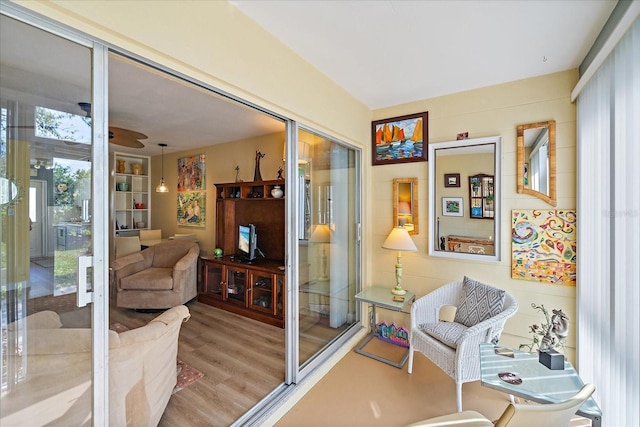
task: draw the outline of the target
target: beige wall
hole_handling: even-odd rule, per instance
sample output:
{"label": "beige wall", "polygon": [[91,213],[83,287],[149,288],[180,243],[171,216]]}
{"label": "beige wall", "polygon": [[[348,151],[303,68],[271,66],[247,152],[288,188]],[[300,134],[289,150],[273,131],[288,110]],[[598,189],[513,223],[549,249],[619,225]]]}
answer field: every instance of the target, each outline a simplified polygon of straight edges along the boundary
{"label": "beige wall", "polygon": [[[575,359],[575,287],[557,286],[511,279],[510,215],[512,209],[548,209],[553,208],[532,196],[516,194],[516,125],[553,119],[557,122],[558,209],[571,209],[576,207],[575,161],[576,157],[576,106],[570,102],[570,93],[577,81],[577,70],[563,72],[421,101],[375,111],[374,120],[429,110],[429,142],[454,141],[457,133],[468,131],[471,138],[499,135],[503,138],[501,248],[503,256],[500,263],[461,261],[427,256],[427,241],[429,230],[427,206],[429,163],[373,166],[372,181],[376,191],[370,192],[372,208],[369,217],[374,226],[371,237],[371,277],[378,278],[375,283],[390,286],[394,281],[395,252],[382,249],[381,245],[392,224],[392,182],[394,178],[419,177],[420,234],[413,236],[420,252],[403,254],[403,286],[421,296],[448,282],[461,280],[465,274],[477,279],[506,289],[516,297],[520,305],[518,313],[507,323],[503,340],[505,344],[515,346],[529,341],[528,326],[541,321],[542,317],[531,308],[530,303],[544,304],[548,308],[562,309],[572,320],[567,353],[571,359]],[[384,317],[408,324],[408,315],[396,317],[387,312]]]}
{"label": "beige wall", "polygon": [[[260,161],[260,169],[263,180],[273,180],[277,178],[278,167],[283,165],[282,159],[284,142],[284,132],[260,137],[210,146],[202,149],[197,149],[164,155],[164,172],[165,182],[169,189],[169,193],[155,193],[154,189],[160,179],[152,178],[151,228],[162,228],[162,234],[165,238],[178,233],[194,233],[203,252],[211,253],[215,247],[216,203],[216,190],[214,184],[234,182],[236,175],[236,164],[240,169],[240,178],[244,181],[253,181],[255,166],[255,154],[258,149],[266,156]],[[205,154],[206,219],[204,228],[179,226],[177,222],[177,158]],[[151,162],[151,177],[161,177],[161,156],[154,156]]]}

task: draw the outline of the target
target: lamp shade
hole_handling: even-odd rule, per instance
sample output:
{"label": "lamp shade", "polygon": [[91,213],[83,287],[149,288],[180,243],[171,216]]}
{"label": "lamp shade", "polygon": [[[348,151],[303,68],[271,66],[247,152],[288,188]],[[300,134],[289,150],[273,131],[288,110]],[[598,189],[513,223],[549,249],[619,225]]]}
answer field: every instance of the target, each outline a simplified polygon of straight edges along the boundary
{"label": "lamp shade", "polygon": [[416,251],[418,250],[408,232],[404,227],[394,227],[384,242],[382,246],[383,248],[388,249],[402,251]]}
{"label": "lamp shade", "polygon": [[411,214],[411,206],[409,202],[405,201],[402,201],[398,203],[398,214]]}
{"label": "lamp shade", "polygon": [[315,226],[315,227],[309,239],[309,243],[330,243],[332,240],[332,235],[333,233],[331,229],[328,224],[319,224]]}

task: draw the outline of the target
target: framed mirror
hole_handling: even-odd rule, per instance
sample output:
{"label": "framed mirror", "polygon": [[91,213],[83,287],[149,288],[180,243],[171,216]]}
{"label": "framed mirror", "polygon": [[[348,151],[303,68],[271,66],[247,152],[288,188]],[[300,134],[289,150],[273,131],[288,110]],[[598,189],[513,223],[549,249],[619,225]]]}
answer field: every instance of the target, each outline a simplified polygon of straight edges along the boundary
{"label": "framed mirror", "polygon": [[527,194],[535,196],[555,207],[556,205],[556,124],[554,120],[535,123],[525,124],[517,126],[517,192],[521,194]]}
{"label": "framed mirror", "polygon": [[398,178],[393,180],[393,227],[402,226],[407,229],[409,234],[418,234],[418,178]]}
{"label": "framed mirror", "polygon": [[500,261],[501,171],[501,136],[461,140],[429,144],[429,240],[428,245],[429,255],[470,260]]}

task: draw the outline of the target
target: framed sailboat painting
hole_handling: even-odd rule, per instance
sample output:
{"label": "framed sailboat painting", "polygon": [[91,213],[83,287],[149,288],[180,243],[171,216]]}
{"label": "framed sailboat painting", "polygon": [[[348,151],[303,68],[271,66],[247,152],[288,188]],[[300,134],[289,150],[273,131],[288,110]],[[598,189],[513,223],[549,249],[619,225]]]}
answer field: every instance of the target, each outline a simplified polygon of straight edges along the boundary
{"label": "framed sailboat painting", "polygon": [[428,112],[422,112],[420,113],[379,120],[372,122],[372,149],[373,165],[379,165],[410,162],[427,161],[428,127]]}

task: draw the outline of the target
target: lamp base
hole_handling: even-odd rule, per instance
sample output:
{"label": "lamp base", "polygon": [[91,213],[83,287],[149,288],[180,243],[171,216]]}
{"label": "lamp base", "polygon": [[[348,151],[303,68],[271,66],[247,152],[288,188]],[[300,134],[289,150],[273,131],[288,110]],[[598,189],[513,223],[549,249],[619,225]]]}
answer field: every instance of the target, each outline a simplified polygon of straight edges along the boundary
{"label": "lamp base", "polygon": [[405,295],[407,291],[403,289],[398,287],[394,287],[391,291],[393,295]]}

